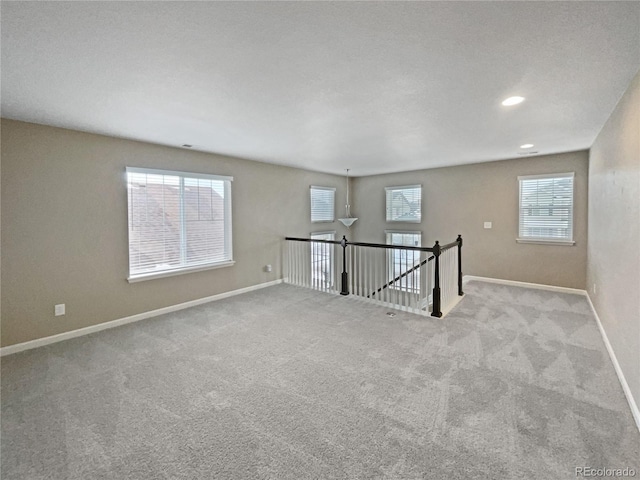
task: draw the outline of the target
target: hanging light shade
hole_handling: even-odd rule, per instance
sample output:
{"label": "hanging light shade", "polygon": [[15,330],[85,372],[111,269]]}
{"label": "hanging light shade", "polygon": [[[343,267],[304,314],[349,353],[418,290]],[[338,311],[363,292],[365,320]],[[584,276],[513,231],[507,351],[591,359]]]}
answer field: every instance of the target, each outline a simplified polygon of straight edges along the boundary
{"label": "hanging light shade", "polygon": [[346,212],[346,217],[337,219],[347,227],[349,227],[359,218],[352,217],[350,213],[349,194],[349,169],[346,169],[347,174],[346,177],[346,203],[345,207]]}
{"label": "hanging light shade", "polygon": [[343,223],[345,226],[349,227],[359,218],[349,217],[347,218],[340,218],[339,221]]}

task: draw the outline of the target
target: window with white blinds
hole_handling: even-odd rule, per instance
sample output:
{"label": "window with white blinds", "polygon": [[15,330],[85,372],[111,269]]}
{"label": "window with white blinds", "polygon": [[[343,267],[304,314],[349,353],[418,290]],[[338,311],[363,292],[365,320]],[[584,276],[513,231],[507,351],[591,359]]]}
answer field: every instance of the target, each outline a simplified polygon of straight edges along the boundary
{"label": "window with white blinds", "polygon": [[573,244],[573,202],[574,172],[570,173],[526,176],[519,176],[519,234],[518,241],[523,242],[564,243]]}
{"label": "window with white blinds", "polygon": [[335,188],[330,187],[310,186],[311,210],[311,222],[334,222],[335,218]]}
{"label": "window with white blinds", "polygon": [[140,168],[127,167],[129,255],[129,282],[233,264],[232,253],[231,220],[231,177]]}
{"label": "window with white blinds", "polygon": [[410,186],[386,187],[386,222],[421,222],[421,195],[422,189],[421,185],[414,185]]}

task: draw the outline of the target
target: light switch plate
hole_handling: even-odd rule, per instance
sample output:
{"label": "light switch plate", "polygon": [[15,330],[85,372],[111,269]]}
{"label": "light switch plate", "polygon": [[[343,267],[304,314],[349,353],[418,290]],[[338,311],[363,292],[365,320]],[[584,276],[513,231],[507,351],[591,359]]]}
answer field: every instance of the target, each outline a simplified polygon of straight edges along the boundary
{"label": "light switch plate", "polygon": [[59,304],[55,305],[55,316],[60,316],[65,315],[65,304]]}

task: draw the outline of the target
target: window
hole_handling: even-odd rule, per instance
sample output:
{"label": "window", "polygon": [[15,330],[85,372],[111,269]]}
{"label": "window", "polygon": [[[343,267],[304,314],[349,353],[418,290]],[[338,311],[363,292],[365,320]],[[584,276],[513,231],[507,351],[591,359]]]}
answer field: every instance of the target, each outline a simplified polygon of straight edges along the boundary
{"label": "window", "polygon": [[419,185],[412,186],[390,187],[386,187],[386,218],[387,222],[421,222],[421,195],[422,187]]}
{"label": "window", "polygon": [[328,187],[310,186],[311,204],[311,222],[334,222],[335,198],[335,188]]}
{"label": "window", "polygon": [[[312,284],[316,285],[320,285],[326,288],[332,287],[334,283],[334,250],[335,246],[333,244],[315,243],[311,243],[311,266]],[[319,232],[311,233],[310,238],[313,240],[335,240],[335,231],[330,232]]]}
{"label": "window", "polygon": [[573,244],[573,195],[574,173],[527,176],[519,176],[519,231],[518,242]]}
{"label": "window", "polygon": [[232,265],[231,210],[231,177],[127,167],[129,255],[129,281],[136,281],[209,268]]}
{"label": "window", "polygon": [[[390,282],[420,263],[420,251],[410,251],[402,249],[389,249],[388,266],[388,276]],[[386,231],[386,243],[389,245],[396,245],[421,247],[421,232],[391,231]],[[417,269],[396,281],[390,288],[396,288],[407,291],[420,292],[420,269]]]}

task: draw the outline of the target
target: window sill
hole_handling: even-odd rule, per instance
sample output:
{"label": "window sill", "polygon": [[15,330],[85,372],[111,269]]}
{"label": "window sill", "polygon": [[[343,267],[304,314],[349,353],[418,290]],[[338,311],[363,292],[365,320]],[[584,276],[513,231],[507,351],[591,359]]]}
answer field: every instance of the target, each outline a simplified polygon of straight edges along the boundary
{"label": "window sill", "polygon": [[236,261],[231,260],[223,262],[182,268],[171,270],[167,270],[159,272],[152,272],[130,276],[126,279],[130,283],[135,283],[143,281],[174,276],[196,272],[233,266]]}
{"label": "window sill", "polygon": [[558,240],[536,239],[529,239],[517,238],[516,241],[517,243],[528,244],[552,245],[559,246],[574,246],[576,241],[566,240]]}

